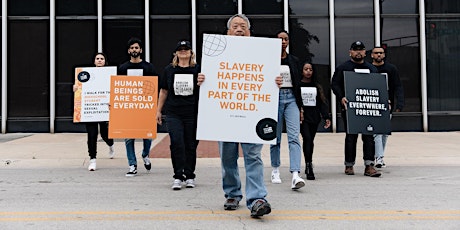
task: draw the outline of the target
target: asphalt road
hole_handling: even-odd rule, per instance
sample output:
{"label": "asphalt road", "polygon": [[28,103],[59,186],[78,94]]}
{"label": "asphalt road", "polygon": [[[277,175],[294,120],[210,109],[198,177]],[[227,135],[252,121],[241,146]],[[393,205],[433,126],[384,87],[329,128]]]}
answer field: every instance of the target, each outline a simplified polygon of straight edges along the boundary
{"label": "asphalt road", "polygon": [[[343,134],[319,134],[317,142],[315,161],[316,181],[307,181],[307,186],[295,192],[290,189],[290,176],[288,172],[288,153],[283,151],[281,176],[283,184],[272,184],[269,180],[270,172],[268,146],[264,146],[265,180],[269,194],[267,198],[272,206],[272,213],[257,219],[249,217],[249,210],[242,204],[237,211],[223,211],[224,196],[221,187],[221,171],[219,158],[199,158],[197,165],[197,188],[174,191],[170,188],[173,179],[170,158],[152,158],[153,168],[149,174],[140,165],[138,176],[131,178],[124,177],[127,169],[122,143],[116,143],[118,157],[111,159],[106,158],[104,146],[100,144],[101,153],[98,162],[98,170],[88,173],[85,140],[85,134],[40,134],[26,135],[16,138],[1,136],[10,140],[0,142],[0,159],[3,163],[0,167],[0,230],[19,229],[209,229],[426,229],[460,229],[460,155],[459,132],[445,133],[399,133],[390,137],[387,155],[387,168],[381,169],[382,178],[363,177],[362,155],[359,151],[354,177],[343,174]],[[136,149],[140,150],[140,143],[136,143]],[[239,171],[244,177],[244,167]]]}

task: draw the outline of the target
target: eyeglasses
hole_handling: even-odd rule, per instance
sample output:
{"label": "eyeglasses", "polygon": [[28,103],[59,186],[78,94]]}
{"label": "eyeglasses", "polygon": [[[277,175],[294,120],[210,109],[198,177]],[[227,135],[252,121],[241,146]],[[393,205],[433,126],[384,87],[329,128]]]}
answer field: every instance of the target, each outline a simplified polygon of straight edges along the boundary
{"label": "eyeglasses", "polygon": [[385,52],[373,52],[373,54],[383,54]]}

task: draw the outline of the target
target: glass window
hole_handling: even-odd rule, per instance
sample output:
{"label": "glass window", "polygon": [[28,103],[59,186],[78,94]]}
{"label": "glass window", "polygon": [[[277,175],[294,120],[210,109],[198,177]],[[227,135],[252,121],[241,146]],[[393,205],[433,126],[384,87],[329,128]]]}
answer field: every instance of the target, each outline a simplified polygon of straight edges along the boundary
{"label": "glass window", "polygon": [[244,1],[243,2],[243,13],[248,15],[253,14],[283,14],[283,0],[246,0]]}
{"label": "glass window", "polygon": [[374,8],[373,7],[373,0],[335,0],[335,14],[337,15],[352,14],[369,14],[373,15]]}
{"label": "glass window", "polygon": [[50,4],[49,6],[50,1],[46,0],[10,0],[7,2],[8,12],[8,16],[49,16],[50,10]]}
{"label": "glass window", "polygon": [[252,19],[249,17],[251,24],[251,36],[258,37],[268,37],[272,38],[275,37],[275,33],[276,33],[281,30],[284,29],[283,20],[280,18],[254,18]]}
{"label": "glass window", "polygon": [[103,1],[103,15],[144,15],[145,11],[144,4],[145,0],[128,0],[130,1],[122,0],[110,0],[106,1]]}
{"label": "glass window", "polygon": [[221,0],[217,1],[213,0],[197,0],[197,14],[200,15],[231,15],[235,14],[238,10],[237,5],[237,1],[231,0]]}
{"label": "glass window", "polygon": [[328,1],[320,0],[289,0],[290,14],[290,16],[297,15],[328,15]]}
{"label": "glass window", "polygon": [[291,19],[289,27],[290,35],[290,48],[289,46],[290,53],[298,57],[303,62],[307,61],[311,62],[315,65],[315,69],[319,82],[323,88],[327,98],[330,100],[330,59],[329,24],[329,20],[324,18],[301,18],[299,19]]}
{"label": "glass window", "polygon": [[191,7],[191,1],[189,0],[153,0],[154,1],[150,1],[150,14],[155,15],[190,15]]}
{"label": "glass window", "polygon": [[427,79],[428,111],[460,111],[460,92],[457,87],[460,85],[460,65],[457,63],[460,58],[460,43],[459,39],[460,33],[460,19],[428,19],[426,27],[427,29]]}
{"label": "glass window", "polygon": [[33,20],[35,21],[10,21],[8,26],[9,30],[8,47],[10,47],[8,54],[8,89],[8,117],[49,117],[49,77],[50,73],[49,68],[49,21]]}
{"label": "glass window", "polygon": [[[151,20],[151,37],[150,35],[151,42],[151,61],[157,70],[158,74],[162,74],[165,66],[171,63],[175,47],[177,43],[181,40],[188,40],[192,43],[191,36],[191,20],[180,20],[177,19],[173,20]],[[200,58],[196,60],[200,63]]]}
{"label": "glass window", "polygon": [[57,16],[78,15],[97,15],[97,0],[59,0],[55,2],[56,4],[56,14]]}
{"label": "glass window", "polygon": [[231,16],[225,16],[227,17],[211,20],[205,19],[197,21],[197,29],[198,27],[197,36],[197,60],[201,65],[201,55],[203,39],[203,35],[204,33],[211,34],[226,34],[227,32],[226,24],[228,19]]}
{"label": "glass window", "polygon": [[[129,60],[127,44],[128,40],[133,37],[136,37],[140,39],[145,43],[144,20],[103,20],[103,50],[109,59],[111,64],[118,65],[123,63]],[[142,54],[143,60],[145,58]]]}
{"label": "glass window", "polygon": [[460,13],[460,2],[455,0],[425,0],[425,7],[426,13],[453,13]]}
{"label": "glass window", "polygon": [[[73,93],[72,86],[74,83],[74,75],[75,67],[93,66],[93,57],[97,50],[97,20],[58,20],[56,24],[56,46],[57,44],[56,53],[56,116],[64,116],[68,117],[73,115]],[[108,58],[108,61],[110,65],[110,58]]]}
{"label": "glass window", "polygon": [[420,56],[418,24],[418,17],[415,18],[384,18],[381,20],[382,24],[382,45],[386,46],[386,59],[388,62],[393,64],[398,68],[405,95],[405,106],[403,110],[405,112],[421,112],[421,98],[420,63]]}
{"label": "glass window", "polygon": [[379,1],[380,3],[381,14],[417,14],[419,13],[418,2],[417,0],[387,0],[383,1]]}
{"label": "glass window", "polygon": [[289,27],[290,35],[290,52],[301,59],[303,61],[305,60],[312,61],[316,64],[322,64],[329,65],[330,61],[330,57],[329,32],[328,28],[329,24],[329,20],[322,18],[302,18],[300,19],[291,19]]}
{"label": "glass window", "polygon": [[349,52],[350,46],[353,42],[358,40],[363,42],[368,50],[373,47],[374,43],[374,22],[372,18],[339,18],[335,20],[336,46],[336,64],[337,66],[346,61],[350,59],[349,56]]}

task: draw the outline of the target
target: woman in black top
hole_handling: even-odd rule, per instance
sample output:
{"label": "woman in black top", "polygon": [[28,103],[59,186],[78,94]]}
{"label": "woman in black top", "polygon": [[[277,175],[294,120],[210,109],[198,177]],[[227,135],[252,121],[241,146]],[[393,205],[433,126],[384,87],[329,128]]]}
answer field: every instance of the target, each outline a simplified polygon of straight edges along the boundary
{"label": "woman in black top", "polygon": [[[87,134],[87,141],[88,151],[90,159],[88,169],[90,171],[96,171],[97,142],[98,132],[100,132],[100,134],[105,143],[109,146],[109,150],[108,155],[111,160],[114,156],[115,152],[114,151],[114,143],[113,139],[108,139],[108,121],[102,121],[98,122],[85,122]],[[101,52],[95,54],[94,59],[94,67],[100,67],[107,66],[108,62],[105,54]],[[73,88],[74,92],[78,90],[78,86],[74,83]]]}
{"label": "woman in black top", "polygon": [[302,77],[300,85],[302,98],[302,106],[301,113],[303,117],[300,130],[303,140],[303,150],[306,166],[305,174],[308,180],[315,180],[315,176],[313,171],[312,158],[314,146],[314,140],[318,126],[322,117],[325,121],[324,128],[329,128],[331,124],[328,108],[328,102],[325,96],[322,88],[317,81],[316,76],[314,73],[312,64],[307,62],[302,66]]}
{"label": "woman in black top", "polygon": [[172,63],[165,67],[164,73],[160,82],[160,91],[158,103],[157,123],[162,125],[162,110],[165,112],[166,118],[165,120],[170,138],[170,145],[171,157],[174,173],[174,179],[172,187],[173,190],[180,190],[184,181],[187,188],[191,188],[195,187],[195,180],[196,152],[198,142],[196,138],[197,114],[199,90],[197,83],[198,74],[201,70],[199,65],[195,62],[195,55],[189,41],[180,41],[176,47]]}

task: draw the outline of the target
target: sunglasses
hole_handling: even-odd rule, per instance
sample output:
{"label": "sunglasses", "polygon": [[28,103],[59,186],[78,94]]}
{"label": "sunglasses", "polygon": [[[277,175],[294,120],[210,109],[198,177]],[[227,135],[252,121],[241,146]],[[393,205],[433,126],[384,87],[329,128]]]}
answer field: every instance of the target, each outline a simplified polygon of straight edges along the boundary
{"label": "sunglasses", "polygon": [[383,54],[385,52],[373,52],[373,54]]}

